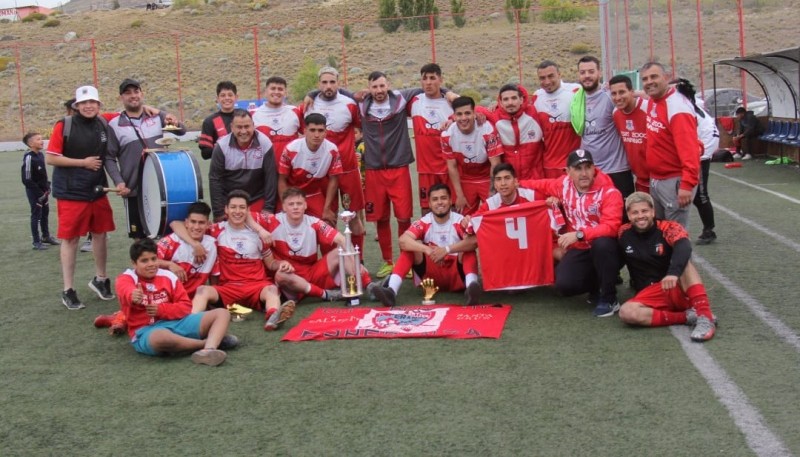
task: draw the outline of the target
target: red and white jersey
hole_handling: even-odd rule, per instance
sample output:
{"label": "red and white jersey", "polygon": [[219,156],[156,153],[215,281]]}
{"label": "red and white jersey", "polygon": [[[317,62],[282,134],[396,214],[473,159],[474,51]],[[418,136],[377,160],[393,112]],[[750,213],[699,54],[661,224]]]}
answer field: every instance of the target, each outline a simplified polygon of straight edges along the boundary
{"label": "red and white jersey", "polygon": [[[187,293],[177,276],[167,270],[159,269],[153,279],[140,278],[133,269],[128,269],[118,276],[115,283],[115,289],[122,313],[125,315],[129,337],[134,338],[136,331],[140,328],[162,320],[179,320],[191,313],[192,305]],[[144,296],[143,301],[138,304],[132,302],[132,292],[141,286]],[[155,317],[148,316],[145,305],[150,303],[158,304],[158,309]]]}
{"label": "red and white jersey", "polygon": [[581,137],[577,135],[571,124],[570,107],[574,95],[581,86],[575,83],[566,83],[562,81],[560,88],[552,93],[548,93],[541,88],[534,92],[533,104],[538,113],[538,118],[544,133],[544,169],[563,169],[566,165],[567,157],[570,152],[580,147]]}
{"label": "red and white jersey", "polygon": [[[259,281],[266,278],[266,272],[263,260],[270,252],[268,247],[252,229],[246,227],[241,229],[232,228],[228,221],[212,224],[207,233],[216,239],[217,247],[217,259],[221,285],[230,282],[242,282]],[[259,213],[250,213],[255,220]]]}
{"label": "red and white jersey", "polygon": [[299,138],[288,144],[282,154],[278,170],[280,175],[287,175],[288,186],[300,188],[305,192],[307,197],[318,194],[325,194],[330,176],[342,174],[342,163],[336,145],[325,139],[316,151],[310,151],[305,138]]}
{"label": "red and white jersey", "polygon": [[582,193],[577,190],[569,176],[565,176],[553,179],[520,181],[520,187],[531,188],[548,196],[558,197],[563,207],[567,225],[567,232],[580,230],[584,232],[585,240],[574,243],[568,248],[586,249],[590,247],[589,242],[601,237],[616,237],[622,220],[623,203],[621,193],[616,188],[610,178],[597,169],[593,184],[587,191]]}
{"label": "red and white jersey", "polygon": [[647,133],[647,114],[648,100],[641,98],[637,98],[635,107],[631,113],[626,113],[616,108],[613,113],[613,120],[622,140],[623,145],[633,174],[639,179],[649,179],[646,161]]}
{"label": "red and white jersey", "polygon": [[180,266],[186,273],[187,278],[183,285],[189,295],[193,295],[199,286],[206,284],[209,277],[219,275],[216,262],[217,256],[217,248],[214,238],[208,235],[204,235],[201,244],[207,253],[204,263],[196,263],[193,248],[173,233],[160,239],[157,245],[157,255],[159,259],[171,261]]}
{"label": "red and white jersey", "polygon": [[327,121],[326,126],[327,130],[326,139],[334,143],[341,157],[341,167],[344,172],[348,172],[358,168],[357,159],[355,153],[355,128],[360,128],[357,102],[348,97],[338,93],[333,100],[325,100],[320,94],[315,98],[308,112],[303,114],[318,113],[324,115]]}
{"label": "red and white jersey", "polygon": [[442,132],[441,128],[453,112],[449,103],[444,97],[430,98],[425,93],[414,96],[408,103],[408,112],[412,119],[418,172],[426,174],[447,174],[446,160],[443,156],[441,138]]}
{"label": "red and white jersey", "polygon": [[515,115],[509,115],[499,110],[494,112],[498,114],[494,124],[503,148],[503,161],[512,164],[519,179],[532,179],[541,177],[542,172],[543,146],[543,131],[537,119],[537,115],[534,108],[530,106],[523,106]]}
{"label": "red and white jersey", "polygon": [[697,122],[694,109],[689,100],[671,87],[663,98],[651,98],[647,113],[647,142],[646,153],[647,165],[651,178],[658,179],[666,179],[680,177],[680,188],[684,190],[691,190],[698,184],[702,146],[697,134]]}
{"label": "red and white jersey", "polygon": [[461,181],[486,181],[490,179],[491,169],[489,158],[497,157],[503,154],[503,150],[496,132],[491,123],[485,122],[480,127],[476,122],[472,132],[465,134],[458,127],[456,123],[451,124],[448,129],[441,133],[441,150],[445,160],[456,160]]}
{"label": "red and white jersey", "polygon": [[548,207],[543,200],[524,204],[504,207],[473,217],[471,222],[476,234],[484,290],[512,290],[552,284],[554,280],[554,273],[552,255],[552,234],[548,212]]}
{"label": "red and white jersey", "polygon": [[503,203],[501,195],[496,193],[483,202],[479,208],[476,214],[477,215],[487,211],[494,210],[503,207],[515,206],[516,205],[536,201],[536,192],[532,189],[519,187],[514,200],[509,204]]}
{"label": "red and white jersey", "polygon": [[276,258],[296,264],[311,266],[319,259],[319,247],[331,248],[335,245],[334,240],[338,232],[335,228],[314,216],[304,215],[301,223],[295,226],[290,225],[286,213],[282,212],[274,215],[260,216],[255,218],[258,223],[271,233],[273,241],[272,252]]}
{"label": "red and white jersey", "polygon": [[[447,220],[443,223],[438,223],[432,213],[428,213],[420,219],[411,224],[407,232],[411,233],[416,239],[421,241],[428,246],[434,246],[445,247],[461,240],[466,236],[466,232],[461,223],[464,216],[451,210]],[[457,253],[452,253],[447,256],[444,261],[447,264],[457,260]]]}
{"label": "red and white jersey", "polygon": [[302,131],[302,115],[300,109],[292,105],[285,104],[277,108],[272,107],[265,103],[256,110],[252,116],[255,128],[267,135],[272,142],[277,165],[283,151],[287,144],[296,139]]}

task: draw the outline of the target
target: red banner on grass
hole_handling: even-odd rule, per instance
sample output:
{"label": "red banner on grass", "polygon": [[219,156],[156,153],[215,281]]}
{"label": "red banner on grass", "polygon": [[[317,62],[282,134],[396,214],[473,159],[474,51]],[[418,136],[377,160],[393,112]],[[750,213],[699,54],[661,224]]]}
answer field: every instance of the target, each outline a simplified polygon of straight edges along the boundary
{"label": "red banner on grass", "polygon": [[460,339],[483,338],[500,338],[506,320],[511,309],[511,305],[491,305],[464,306],[452,305],[412,306],[389,308],[319,308],[288,331],[281,341],[295,341],[364,338],[447,338]]}

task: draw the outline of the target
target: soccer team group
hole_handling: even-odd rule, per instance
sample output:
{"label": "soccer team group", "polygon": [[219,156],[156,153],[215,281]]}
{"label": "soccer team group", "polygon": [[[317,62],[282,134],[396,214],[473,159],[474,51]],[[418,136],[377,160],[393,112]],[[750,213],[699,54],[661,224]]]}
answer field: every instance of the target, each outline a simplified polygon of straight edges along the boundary
{"label": "soccer team group", "polygon": [[[279,76],[266,80],[266,102],[253,111],[236,109],[237,87],[229,80],[217,84],[218,111],[204,120],[199,143],[202,158],[211,161],[208,179],[212,204],[192,203],[185,220],[171,222],[172,233],[155,242],[143,233],[137,199],[140,188],[138,171],[145,149],[158,148],[165,128],[180,136],[186,131],[174,116],[146,105],[141,83],[128,78],[118,86],[123,111],[103,114],[97,88],[82,85],[67,106],[74,111],[56,124],[45,152],[40,134],[27,134],[23,176],[31,206],[34,249],[59,242],[63,279],[62,303],[69,309],[83,309],[73,285],[80,236],[90,233],[97,273],[88,286],[103,300],[119,300],[120,312],[97,318],[95,325],[128,334],[136,351],[150,355],[191,352],[194,363],[220,365],[239,339],[227,333],[232,304],[265,311],[265,330],[274,330],[293,315],[296,302],[307,296],[329,301],[342,301],[341,278],[358,276],[369,298],[393,307],[404,278],[431,279],[440,290],[464,291],[467,306],[480,302],[477,221],[497,211],[548,212],[548,224],[527,234],[525,246],[502,253],[523,269],[554,269],[554,288],[565,296],[588,293],[597,317],[619,316],[626,323],[645,326],[692,325],[691,340],[711,340],[717,328],[702,281],[690,260],[692,246],[686,230],[690,203],[695,202],[705,225],[698,244],[713,242],[713,215],[705,188],[709,157],[719,144],[714,120],[697,106],[688,80],[670,81],[662,64],[651,62],[640,69],[645,94],[635,93],[630,78],[618,75],[602,85],[600,61],[588,55],[577,63],[579,84],[563,83],[557,63],[544,60],[537,68],[540,88],[531,95],[521,85],[507,84],[499,90],[496,107],[489,109],[443,88],[442,68],[433,63],[421,67],[421,88],[393,91],[384,72],[370,73],[366,90],[352,93],[340,88],[338,71],[330,66],[319,70],[319,86],[298,107],[286,104],[287,82]],[[106,234],[115,229],[111,205],[102,188],[109,186],[124,199],[132,266],[116,279],[114,292],[106,271]],[[344,208],[357,214],[349,223],[353,245],[363,254],[366,221],[375,223],[383,263],[374,282],[363,265],[340,263],[339,250],[352,248],[336,228],[338,212]],[[627,266],[636,295],[620,306],[616,290],[622,266]],[[416,160],[422,217],[413,222],[412,186],[409,165]],[[58,241],[46,231],[49,193],[58,201]],[[400,256],[393,257],[391,211],[398,225]],[[523,247],[532,244],[548,247],[536,260]],[[480,242],[485,251],[499,246],[501,236]],[[504,266],[489,263],[481,256],[483,274]],[[416,157],[412,151],[407,118],[412,120]],[[47,180],[45,163],[54,167],[51,187]],[[538,285],[508,282],[507,290]]]}

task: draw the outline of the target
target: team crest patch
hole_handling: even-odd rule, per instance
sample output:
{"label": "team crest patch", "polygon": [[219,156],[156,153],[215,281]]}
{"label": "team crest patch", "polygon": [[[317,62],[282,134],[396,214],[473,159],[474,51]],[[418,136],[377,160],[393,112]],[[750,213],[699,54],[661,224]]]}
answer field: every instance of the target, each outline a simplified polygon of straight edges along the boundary
{"label": "team crest patch", "polygon": [[626,130],[631,131],[635,130],[634,129],[633,121],[631,120],[626,120]]}
{"label": "team crest patch", "polygon": [[662,243],[657,243],[655,246],[655,254],[659,256],[665,255],[664,254],[664,247]]}

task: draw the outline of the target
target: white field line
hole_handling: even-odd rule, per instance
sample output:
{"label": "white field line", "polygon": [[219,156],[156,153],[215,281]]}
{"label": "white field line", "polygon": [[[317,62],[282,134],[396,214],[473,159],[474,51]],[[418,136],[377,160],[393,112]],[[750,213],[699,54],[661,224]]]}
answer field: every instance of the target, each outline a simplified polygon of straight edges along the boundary
{"label": "white field line", "polygon": [[685,326],[671,326],[670,330],[672,334],[679,342],[690,360],[706,381],[745,437],[746,442],[756,455],[763,457],[792,456],[791,452],[777,435],[772,432],[759,412],[750,402],[746,395],[731,379],[725,371],[714,359],[703,345],[689,341],[690,329]]}
{"label": "white field line", "polygon": [[740,179],[734,178],[718,172],[712,170],[709,174],[712,174],[739,184],[743,185],[765,192],[773,195],[796,204],[800,205],[800,200],[790,197],[786,195],[763,187],[753,184],[747,182]]}
{"label": "white field line", "polygon": [[750,219],[744,217],[734,211],[723,206],[716,202],[712,201],[713,206],[715,210],[720,210],[736,220],[742,223],[758,230],[767,235],[772,239],[780,242],[784,244],[799,253],[800,253],[800,243],[794,241]]}

